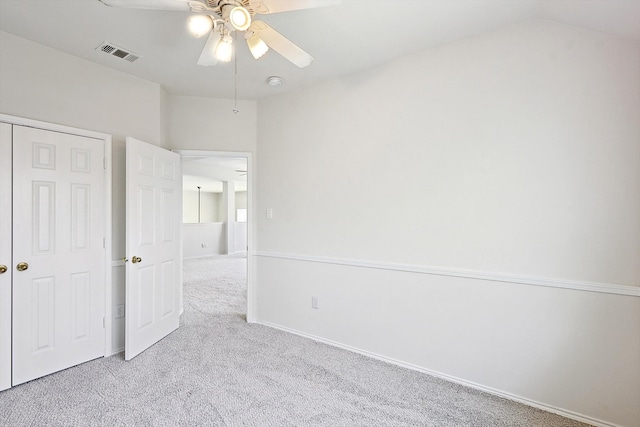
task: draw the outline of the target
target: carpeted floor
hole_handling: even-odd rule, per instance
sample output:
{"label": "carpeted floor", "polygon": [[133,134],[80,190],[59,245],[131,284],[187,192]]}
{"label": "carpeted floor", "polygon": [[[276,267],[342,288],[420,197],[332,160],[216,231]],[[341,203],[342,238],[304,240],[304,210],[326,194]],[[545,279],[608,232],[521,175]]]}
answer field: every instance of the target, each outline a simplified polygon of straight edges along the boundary
{"label": "carpeted floor", "polygon": [[259,325],[249,325],[244,321],[246,257],[212,257],[185,261],[185,311],[179,329],[131,361],[126,363],[121,355],[100,359],[0,392],[0,425],[6,426],[398,426],[580,426],[584,424],[402,368]]}

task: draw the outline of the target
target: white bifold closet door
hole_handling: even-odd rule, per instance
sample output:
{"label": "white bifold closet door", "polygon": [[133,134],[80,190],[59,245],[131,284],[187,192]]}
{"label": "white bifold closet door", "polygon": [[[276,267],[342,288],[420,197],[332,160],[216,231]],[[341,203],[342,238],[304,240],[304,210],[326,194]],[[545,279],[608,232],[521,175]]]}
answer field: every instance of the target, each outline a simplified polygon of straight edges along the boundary
{"label": "white bifold closet door", "polygon": [[0,391],[11,387],[11,315],[12,311],[11,300],[12,272],[12,238],[11,202],[12,186],[12,125],[5,123],[0,123]]}
{"label": "white bifold closet door", "polygon": [[127,137],[126,146],[126,251],[128,261],[126,265],[126,277],[125,360],[131,359],[179,327],[182,290],[182,253],[181,238],[182,216],[182,180],[180,156],[167,150]]}
{"label": "white bifold closet door", "polygon": [[[105,313],[104,194],[104,141],[97,139],[13,125],[13,240],[11,269],[13,278],[12,384],[16,385],[105,355],[104,317]],[[3,204],[6,193],[3,187]]]}

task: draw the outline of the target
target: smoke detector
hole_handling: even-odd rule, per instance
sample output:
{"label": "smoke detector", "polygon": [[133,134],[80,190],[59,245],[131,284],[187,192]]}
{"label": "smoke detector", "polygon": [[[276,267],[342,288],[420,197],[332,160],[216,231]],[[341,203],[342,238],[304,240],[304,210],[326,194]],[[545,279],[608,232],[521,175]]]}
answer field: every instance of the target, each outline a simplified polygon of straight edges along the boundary
{"label": "smoke detector", "polygon": [[269,86],[276,87],[282,85],[283,82],[281,77],[276,76],[272,76],[267,79],[267,84],[268,82]]}

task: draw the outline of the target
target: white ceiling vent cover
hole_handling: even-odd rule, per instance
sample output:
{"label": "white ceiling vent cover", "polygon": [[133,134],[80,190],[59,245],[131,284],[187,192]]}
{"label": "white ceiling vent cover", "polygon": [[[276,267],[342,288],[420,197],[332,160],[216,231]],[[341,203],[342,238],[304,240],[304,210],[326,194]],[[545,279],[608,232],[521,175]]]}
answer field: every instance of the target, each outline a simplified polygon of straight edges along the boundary
{"label": "white ceiling vent cover", "polygon": [[97,51],[100,51],[125,60],[131,62],[138,60],[141,56],[133,53],[117,46],[111,43],[105,42],[96,48]]}

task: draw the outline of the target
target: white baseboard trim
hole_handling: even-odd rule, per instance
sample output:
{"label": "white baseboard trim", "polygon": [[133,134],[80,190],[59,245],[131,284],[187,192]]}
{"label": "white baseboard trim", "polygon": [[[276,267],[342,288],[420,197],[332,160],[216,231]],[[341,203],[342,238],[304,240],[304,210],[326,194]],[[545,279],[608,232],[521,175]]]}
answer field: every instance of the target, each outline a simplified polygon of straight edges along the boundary
{"label": "white baseboard trim", "polygon": [[289,328],[268,322],[260,321],[254,321],[253,323],[269,327],[319,342],[388,363],[439,378],[471,388],[542,410],[598,427],[622,427],[622,426],[593,418],[585,415],[542,403],[473,382],[411,364],[354,347]]}
{"label": "white baseboard trim", "polygon": [[574,290],[640,297],[640,286],[596,283],[515,275],[467,270],[405,264],[335,258],[267,252],[260,251],[254,255],[265,258],[272,258],[347,266],[363,268],[397,271],[431,275],[447,276],[489,281],[548,287]]}
{"label": "white baseboard trim", "polygon": [[125,351],[125,348],[123,347],[115,349],[114,350],[113,348],[111,354],[110,354],[105,357],[108,357],[121,353]]}

